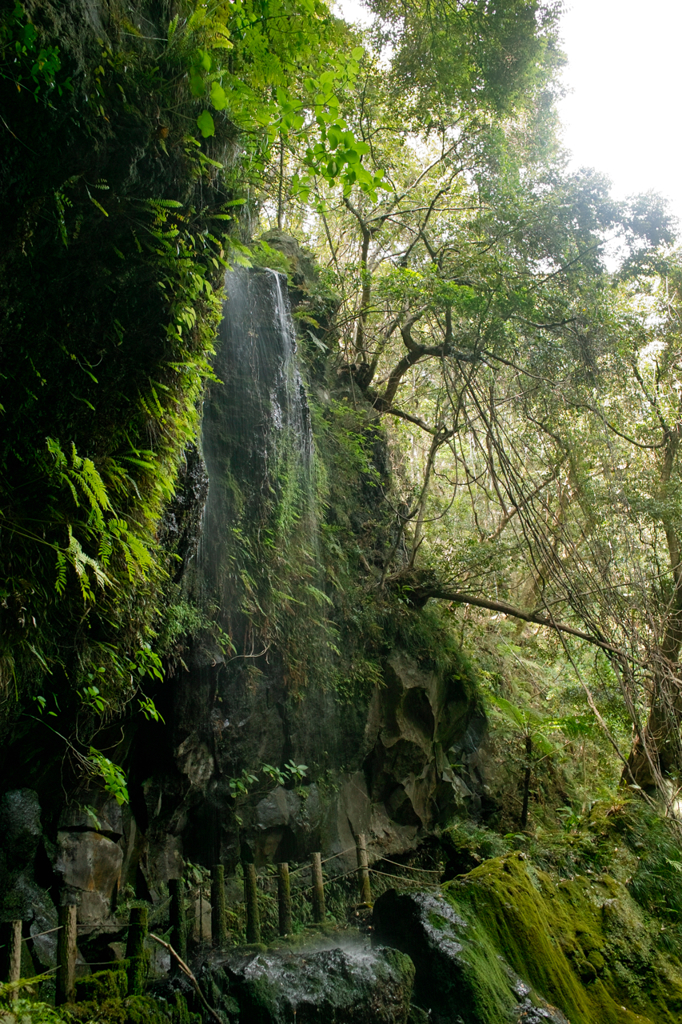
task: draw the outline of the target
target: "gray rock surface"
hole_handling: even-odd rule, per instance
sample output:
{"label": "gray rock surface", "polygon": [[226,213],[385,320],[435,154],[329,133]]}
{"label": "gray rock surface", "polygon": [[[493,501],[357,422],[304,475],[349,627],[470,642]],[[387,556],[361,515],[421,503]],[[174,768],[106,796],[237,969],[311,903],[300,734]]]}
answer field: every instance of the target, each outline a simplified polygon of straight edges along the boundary
{"label": "gray rock surface", "polygon": [[[467,736],[477,712],[472,695],[460,677],[424,669],[404,651],[394,649],[387,659],[384,668],[385,687],[376,690],[368,714],[365,738],[372,751],[368,759],[371,798],[374,803],[382,802],[390,819],[398,825],[428,828],[452,815],[454,810],[475,804],[473,787],[452,769],[452,763],[462,764],[462,746],[474,746]],[[481,737],[485,731],[485,719],[479,711]]]}
{"label": "gray rock surface", "polygon": [[102,832],[109,838],[117,838],[123,835],[122,809],[115,799],[105,792],[100,790],[86,795],[80,802],[67,804],[61,812],[59,819],[59,830],[80,830]]}
{"label": "gray rock surface", "polygon": [[239,1005],[239,1024],[289,1024],[293,1019],[299,1024],[329,1024],[334,1021],[350,1024],[407,1024],[414,971],[414,967],[408,957],[395,950],[375,950],[355,946],[310,952],[273,952],[230,958],[212,968],[213,974],[221,974],[228,980],[222,1004],[225,1009]]}
{"label": "gray rock surface", "polygon": [[530,1000],[525,1000],[523,1005],[520,1008],[520,1014],[518,1018],[518,1024],[570,1024],[568,1018],[559,1010],[546,1004],[542,1006],[533,1005]]}
{"label": "gray rock surface", "polygon": [[0,847],[4,852],[8,869],[24,868],[33,862],[42,835],[41,810],[37,793],[29,789],[19,789],[4,793],[0,800]]}

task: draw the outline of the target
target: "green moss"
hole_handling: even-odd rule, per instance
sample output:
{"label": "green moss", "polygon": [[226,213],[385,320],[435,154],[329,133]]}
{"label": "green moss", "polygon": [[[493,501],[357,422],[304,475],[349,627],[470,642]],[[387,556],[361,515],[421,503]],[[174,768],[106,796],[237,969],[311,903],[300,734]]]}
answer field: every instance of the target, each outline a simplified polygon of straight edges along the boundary
{"label": "green moss", "polygon": [[442,849],[446,853],[450,875],[461,874],[471,870],[482,862],[493,857],[499,857],[511,851],[509,842],[492,830],[469,819],[458,820],[442,831],[439,838]]}
{"label": "green moss", "polygon": [[78,1002],[84,1002],[92,998],[95,1002],[102,1002],[106,999],[124,999],[128,993],[128,980],[123,963],[119,971],[99,971],[84,978],[76,978],[76,998]]}
{"label": "green moss", "polygon": [[[125,998],[101,998],[96,995],[87,1001],[81,1001],[68,1007],[69,1020],[88,1022],[95,1020],[100,1024],[201,1024],[201,1016],[189,1012],[186,1001],[182,995],[177,993],[174,1004],[145,995],[138,995]],[[120,972],[99,972],[116,974]]]}
{"label": "green moss", "polygon": [[413,988],[415,977],[415,966],[409,956],[395,949],[386,949],[383,954],[385,959],[391,968],[393,968],[400,977],[403,991],[408,995],[408,1001]]}
{"label": "green moss", "polygon": [[124,1005],[127,1013],[126,1024],[167,1024],[168,1018],[158,1003],[150,997],[142,996],[132,996],[126,1000]]}
{"label": "green moss", "polygon": [[95,1018],[102,1024],[127,1024],[127,1013],[123,1001],[119,999],[110,999],[103,1002],[92,1000],[78,1002],[73,1007],[69,1007],[73,1020],[81,1022],[88,1022]]}
{"label": "green moss", "polygon": [[[682,975],[678,965],[655,948],[652,931],[624,885],[609,877],[593,878],[581,875],[560,882],[544,872],[534,870],[522,853],[490,860],[446,888],[448,899],[468,920],[474,918],[486,938],[517,973],[551,1003],[561,1008],[575,1024],[661,1024],[678,1021],[682,1000]],[[483,982],[489,983],[489,969],[483,962],[471,965],[479,972]]]}
{"label": "green moss", "polygon": [[128,992],[128,981],[125,968],[117,970],[106,970],[97,972],[87,977],[77,979],[75,985],[77,1002],[93,1001],[99,1003],[114,999],[124,999]]}
{"label": "green moss", "polygon": [[95,1019],[102,1024],[201,1024],[200,1015],[190,1013],[184,996],[177,992],[172,1004],[163,999],[157,1000],[148,995],[139,994],[128,996],[127,961],[122,961],[119,969],[101,971],[76,981],[76,1003],[69,1007],[69,1012],[76,1020],[89,1021]]}

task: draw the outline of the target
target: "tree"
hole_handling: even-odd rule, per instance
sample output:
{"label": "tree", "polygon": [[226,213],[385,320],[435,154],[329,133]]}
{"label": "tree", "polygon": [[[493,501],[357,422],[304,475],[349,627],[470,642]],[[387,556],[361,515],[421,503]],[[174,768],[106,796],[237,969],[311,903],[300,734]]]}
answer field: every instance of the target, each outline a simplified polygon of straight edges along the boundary
{"label": "tree", "polygon": [[[640,594],[653,580],[646,563],[655,550],[632,562],[628,582],[614,575],[613,541],[605,536],[615,523],[612,494],[609,517],[593,504],[596,492],[606,493],[619,473],[620,445],[641,429],[641,401],[652,403],[645,390],[624,413],[635,418],[616,428],[606,410],[624,380],[644,381],[640,364],[648,335],[632,304],[656,269],[656,248],[673,239],[665,212],[656,196],[615,205],[598,175],[566,175],[553,137],[544,78],[534,93],[526,89],[516,111],[501,110],[491,99],[474,106],[454,89],[442,100],[450,120],[430,121],[415,133],[413,97],[436,104],[435,93],[416,89],[399,97],[392,86],[405,75],[406,51],[400,51],[388,76],[369,63],[345,101],[352,130],[369,147],[368,166],[384,171],[382,192],[376,199],[348,185],[337,202],[323,180],[315,183],[318,214],[317,244],[335,270],[343,301],[338,319],[345,372],[378,417],[392,417],[395,455],[405,484],[397,514],[398,538],[380,583],[411,583],[416,601],[435,596],[472,602],[581,637],[607,652],[618,675],[638,739],[625,774],[632,784],[659,782],[672,763],[666,751],[680,716],[669,696],[651,701],[648,730],[641,727],[641,697],[647,686],[640,664],[653,664],[643,626],[626,630],[623,615],[651,617],[650,599],[633,607],[617,595],[640,574]],[[669,493],[678,444],[676,418],[657,412],[662,437],[650,447],[666,451],[656,494]],[[621,242],[621,281],[637,282],[617,295],[601,256],[607,239]],[[675,596],[658,644],[665,667],[677,655],[679,622]],[[642,521],[618,516],[618,542],[632,552],[633,529],[642,530]],[[677,541],[665,527],[670,569],[675,574]],[[667,667],[652,689],[662,696]],[[609,438],[608,458],[603,447],[605,428]],[[633,344],[628,363],[622,355]]]}

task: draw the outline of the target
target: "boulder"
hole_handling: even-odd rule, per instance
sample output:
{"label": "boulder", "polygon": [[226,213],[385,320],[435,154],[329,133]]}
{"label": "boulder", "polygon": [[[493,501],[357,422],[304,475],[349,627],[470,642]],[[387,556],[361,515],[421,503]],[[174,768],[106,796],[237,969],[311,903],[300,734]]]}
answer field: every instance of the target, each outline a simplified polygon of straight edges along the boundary
{"label": "boulder", "polygon": [[407,1024],[415,969],[409,958],[395,949],[374,950],[364,947],[343,948],[336,948],[312,952],[270,952],[247,956],[234,956],[209,970],[215,979],[222,975],[224,992],[221,999],[217,994],[215,984],[202,972],[203,983],[224,1009],[234,1011],[238,1005],[240,1024],[289,1024],[293,1020],[298,1024],[329,1024],[334,1021],[352,1024]]}
{"label": "boulder", "polygon": [[428,893],[400,893],[390,889],[376,901],[373,917],[373,944],[384,943],[407,953],[415,965],[415,1005],[412,1021],[420,1021],[418,1009],[428,1012],[429,1024],[571,1024],[568,1019],[557,1007],[552,1006],[517,975],[500,956],[477,921],[465,919],[443,895]]}
{"label": "boulder", "polygon": [[507,971],[492,947],[483,941],[476,928],[464,919],[443,896],[429,893],[400,893],[390,889],[376,900],[373,918],[373,943],[388,945],[408,954],[416,968],[415,1000],[431,1012],[430,1020],[437,1024],[501,1024],[518,1020],[519,999],[514,989],[514,977]]}
{"label": "boulder", "polygon": [[54,869],[63,877],[64,884],[86,891],[99,891],[109,900],[119,881],[123,856],[120,846],[98,833],[92,832],[74,833],[60,832],[58,836],[59,856]]}

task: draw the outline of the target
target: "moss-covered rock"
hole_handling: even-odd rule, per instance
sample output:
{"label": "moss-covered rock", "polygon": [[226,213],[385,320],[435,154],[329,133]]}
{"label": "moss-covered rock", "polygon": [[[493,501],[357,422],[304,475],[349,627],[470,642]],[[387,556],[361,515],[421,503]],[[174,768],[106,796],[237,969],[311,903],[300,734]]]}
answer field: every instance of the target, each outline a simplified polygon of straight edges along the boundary
{"label": "moss-covered rock", "polygon": [[172,1014],[172,1008],[166,1006],[150,996],[132,996],[124,999],[114,998],[102,1000],[96,999],[79,1002],[68,1008],[73,1020],[86,1022],[96,1020],[101,1024],[175,1024],[175,1019]]}
{"label": "moss-covered rock", "polygon": [[500,1024],[505,1020],[528,1020],[534,1004],[546,1000],[575,1024],[673,1024],[682,1018],[682,972],[678,960],[662,951],[656,941],[660,925],[647,919],[622,882],[611,877],[579,875],[560,880],[546,872],[535,870],[521,852],[504,857],[492,859],[447,886],[443,895],[385,893],[375,904],[375,941],[390,943],[409,953],[417,969],[415,992],[419,1003],[433,1011],[433,1019],[444,1023],[462,1020],[467,1024]]}
{"label": "moss-covered rock", "polygon": [[552,1002],[561,1007],[574,1024],[628,1024],[679,1021],[682,1008],[682,973],[677,963],[656,948],[652,929],[622,883],[611,878],[580,875],[559,881],[544,872],[535,871],[521,853],[489,861],[448,887],[447,898],[459,911],[473,913],[488,937],[514,970]]}
{"label": "moss-covered rock", "polygon": [[408,953],[416,968],[415,999],[433,1014],[433,1018],[443,1024],[456,1024],[460,1019],[469,1024],[501,1024],[515,1020],[518,999],[513,989],[513,982],[499,958],[492,942],[474,920],[468,920],[456,911],[451,901],[439,894],[423,893],[400,893],[390,890],[377,900],[374,909],[374,942],[392,945]]}
{"label": "moss-covered rock", "polygon": [[[77,995],[87,994],[88,998],[69,1005],[67,1020],[89,1022],[96,1020],[100,1024],[201,1024],[201,1015],[189,1011],[185,997],[179,992],[174,993],[170,1000],[149,995],[135,995],[124,998],[116,994],[117,990],[125,993],[126,975],[122,972],[106,970],[81,981],[94,982],[88,989],[81,984],[77,990]],[[29,1017],[25,1024],[34,1024],[33,1020]],[[36,1018],[36,1024],[41,1024],[40,1018]],[[108,979],[98,975],[110,975]]]}
{"label": "moss-covered rock", "polygon": [[80,1002],[93,1001],[97,1003],[103,1003],[110,1000],[124,1000],[128,993],[128,982],[124,963],[120,970],[104,970],[76,980],[75,986],[76,1000]]}

